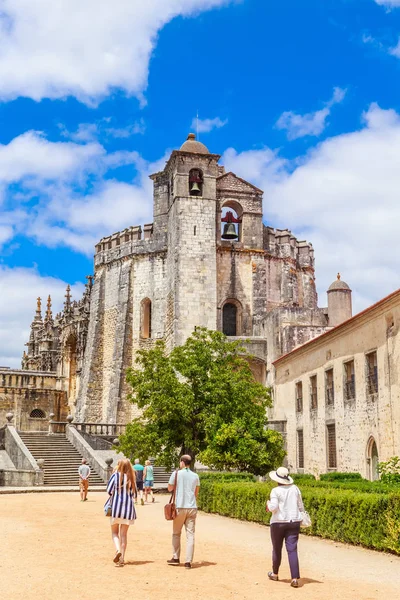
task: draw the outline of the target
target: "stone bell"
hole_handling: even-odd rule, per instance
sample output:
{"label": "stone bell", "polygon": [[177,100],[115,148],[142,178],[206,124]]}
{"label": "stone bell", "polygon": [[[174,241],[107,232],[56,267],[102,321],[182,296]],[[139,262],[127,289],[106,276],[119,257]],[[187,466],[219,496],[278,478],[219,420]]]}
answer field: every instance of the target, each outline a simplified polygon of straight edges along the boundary
{"label": "stone bell", "polygon": [[202,192],[201,191],[199,187],[197,182],[196,181],[191,184],[190,193],[194,195],[198,195]]}
{"label": "stone bell", "polygon": [[234,223],[229,223],[229,222],[224,224],[224,228],[223,232],[221,236],[222,239],[229,240],[237,239],[238,237]]}

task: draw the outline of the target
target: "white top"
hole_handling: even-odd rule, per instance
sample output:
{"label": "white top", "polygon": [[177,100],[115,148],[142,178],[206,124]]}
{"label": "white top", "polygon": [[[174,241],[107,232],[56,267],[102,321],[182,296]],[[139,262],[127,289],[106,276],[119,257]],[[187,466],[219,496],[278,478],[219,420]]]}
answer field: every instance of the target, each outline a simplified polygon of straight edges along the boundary
{"label": "white top", "polygon": [[[199,476],[188,468],[184,468],[177,472],[178,477],[177,482],[177,486],[175,502],[176,508],[195,509],[197,508],[196,498],[195,493],[196,487],[200,486]],[[172,473],[169,481],[169,485],[174,485],[175,481],[175,472]]]}
{"label": "white top", "polygon": [[91,473],[90,467],[86,464],[81,464],[78,470],[78,472],[82,479],[88,479],[88,478]]}
{"label": "white top", "polygon": [[302,517],[299,511],[304,511],[304,507],[300,490],[296,485],[292,484],[293,485],[284,485],[273,488],[270,495],[270,499],[267,503],[268,509],[272,512],[271,523],[297,521],[301,521]]}

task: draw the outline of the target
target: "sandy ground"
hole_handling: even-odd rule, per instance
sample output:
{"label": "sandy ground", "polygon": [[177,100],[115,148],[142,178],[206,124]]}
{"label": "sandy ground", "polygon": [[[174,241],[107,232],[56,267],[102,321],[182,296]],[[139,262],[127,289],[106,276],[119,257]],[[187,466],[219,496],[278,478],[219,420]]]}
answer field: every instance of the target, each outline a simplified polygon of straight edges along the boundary
{"label": "sandy ground", "polygon": [[368,600],[400,598],[400,558],[302,535],[299,548],[302,574],[302,588],[294,589],[288,585],[289,577],[287,558],[283,561],[279,582],[272,582],[267,579],[271,550],[268,528],[212,515],[198,514],[195,559],[191,570],[166,565],[166,560],[171,557],[171,524],[163,519],[164,496],[157,496],[155,505],[138,506],[138,520],[129,533],[129,544],[124,568],[116,568],[111,560],[114,554],[108,520],[103,515],[104,493],[93,493],[85,503],[81,503],[77,494],[69,493],[0,495],[0,598],[8,600],[119,600],[139,597],[143,600],[250,599],[254,600],[302,598],[328,600]]}

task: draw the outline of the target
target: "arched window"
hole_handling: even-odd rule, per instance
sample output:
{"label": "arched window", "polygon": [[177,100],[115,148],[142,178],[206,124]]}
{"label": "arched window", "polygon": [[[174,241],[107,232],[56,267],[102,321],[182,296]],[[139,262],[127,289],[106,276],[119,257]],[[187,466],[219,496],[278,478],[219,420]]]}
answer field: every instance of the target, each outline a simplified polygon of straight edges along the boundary
{"label": "arched window", "polygon": [[142,301],[141,306],[141,337],[146,339],[151,338],[151,300],[147,298]]}
{"label": "arched window", "polygon": [[189,194],[192,196],[202,196],[203,192],[203,175],[201,169],[192,169],[189,173]]}
{"label": "arched window", "polygon": [[41,419],[45,419],[46,417],[44,411],[38,408],[32,410],[29,416],[31,417],[29,418]]}
{"label": "arched window", "polygon": [[236,305],[228,301],[223,307],[223,333],[228,336],[237,336],[237,314],[238,310]]}

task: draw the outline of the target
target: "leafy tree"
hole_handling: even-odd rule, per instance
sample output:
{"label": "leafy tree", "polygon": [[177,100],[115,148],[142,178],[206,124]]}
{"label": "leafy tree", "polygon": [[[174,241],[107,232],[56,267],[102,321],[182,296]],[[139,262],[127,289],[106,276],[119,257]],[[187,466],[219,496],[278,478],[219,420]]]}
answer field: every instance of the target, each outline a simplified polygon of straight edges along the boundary
{"label": "leafy tree", "polygon": [[133,391],[129,399],[140,409],[141,415],[133,420],[127,427],[126,433],[120,437],[120,449],[126,455],[154,456],[158,463],[170,468],[176,463],[180,454],[187,453],[207,466],[229,470],[233,469],[246,470],[262,475],[280,464],[284,456],[282,435],[267,428],[266,408],[271,406],[270,390],[255,381],[247,360],[248,354],[239,341],[230,341],[220,332],[197,328],[182,346],[174,348],[168,356],[163,342],[159,340],[153,348],[139,351],[136,360],[137,366],[128,370],[127,379]]}

